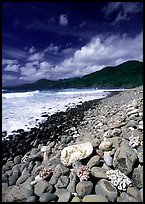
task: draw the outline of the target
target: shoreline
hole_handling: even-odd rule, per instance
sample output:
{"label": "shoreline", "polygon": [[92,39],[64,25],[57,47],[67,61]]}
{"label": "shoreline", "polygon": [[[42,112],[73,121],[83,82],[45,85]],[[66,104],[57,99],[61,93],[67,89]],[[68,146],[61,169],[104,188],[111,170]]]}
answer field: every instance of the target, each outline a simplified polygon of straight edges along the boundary
{"label": "shoreline", "polygon": [[[77,106],[78,105],[80,105],[85,102],[83,101],[93,100],[99,99],[107,97],[106,94],[110,95],[111,92],[115,92],[117,91],[113,89],[106,92],[106,90],[104,90],[104,93],[100,95],[97,94],[96,96],[94,94],[90,99],[89,95],[83,96],[85,97],[84,99],[81,95],[80,98],[80,102],[79,100],[79,96],[77,100],[75,97],[74,101],[72,96],[72,103],[69,99],[66,103],[66,105],[65,106],[65,102],[61,101],[57,104],[57,103],[53,105],[49,104],[47,108],[47,104],[43,106],[42,105],[38,103],[38,111],[35,107],[35,103],[34,105],[35,111],[32,110],[32,113],[30,112],[28,107],[26,105],[26,107],[28,110],[28,112],[24,111],[18,107],[18,113],[16,116],[17,110],[15,106],[14,105],[14,109],[12,112],[12,117],[10,120],[10,114],[5,113],[5,109],[4,111],[4,115],[2,129],[2,138],[11,135],[19,129],[23,129],[25,131],[29,131],[31,128],[38,127],[39,124],[45,122],[45,121],[47,118],[47,116],[50,116],[56,113],[61,111],[65,112],[67,108],[73,108]],[[21,121],[21,118],[23,117],[24,113],[25,115],[25,117],[23,121]],[[122,89],[118,89],[117,92],[120,91],[124,91]],[[22,116],[22,117],[18,114],[22,111]],[[19,117],[20,119],[20,121],[18,120],[18,124],[17,122],[17,117]],[[11,105],[12,104],[9,104],[9,108]],[[16,123],[14,122],[15,120],[16,118]],[[3,103],[4,107],[6,106]],[[5,96],[4,96],[4,97],[8,98]],[[26,94],[28,93],[27,91]],[[6,93],[9,94],[11,93]],[[63,105],[58,105],[61,104]]]}
{"label": "shoreline", "polygon": [[[88,109],[98,105],[100,101],[106,98],[112,97],[112,96],[120,93],[122,91],[112,91],[107,97],[99,99],[89,100],[91,101],[86,101],[72,108],[69,107],[65,110],[67,111],[59,111],[49,116],[47,116],[44,122],[38,122],[35,127],[33,127],[28,130],[19,129],[12,131],[8,136],[7,134],[6,138],[2,136],[3,141],[2,142],[4,145],[5,151],[3,151],[11,154],[8,156],[13,158],[19,154],[20,152],[18,151],[14,152],[13,150],[17,149],[19,141],[23,140],[23,142],[27,141],[27,137],[32,134],[32,135],[40,133],[41,134],[43,134],[43,129],[45,129],[48,124],[48,126],[53,123],[55,124],[55,121],[59,120],[59,123],[57,121],[56,123],[58,124],[63,124],[63,119],[62,119],[64,115],[66,118],[71,114],[72,114],[72,117],[70,118],[76,117],[77,114],[79,114],[77,120],[77,124],[76,121],[73,125],[72,123],[72,126],[80,125],[78,124],[83,118],[83,113],[88,110]],[[56,132],[54,131],[55,132],[52,131],[54,135],[54,138],[43,136],[45,137],[41,138],[43,140],[43,144],[44,143],[48,142],[45,140],[52,141],[54,140],[52,139],[57,139],[57,135],[60,133],[61,136],[61,130],[57,130]],[[34,139],[33,135],[28,141],[32,141]],[[40,139],[40,136],[38,135],[37,134],[36,139]],[[21,149],[21,152],[23,154],[27,153]],[[28,149],[25,151],[30,150],[31,146],[29,147],[27,146]],[[3,160],[7,161],[8,157]],[[68,117],[68,124],[70,119]],[[4,131],[1,133],[3,134],[6,132]],[[15,147],[12,149],[13,145]],[[60,120],[58,119],[61,118],[62,120]],[[10,150],[9,152],[9,148],[10,146]],[[45,130],[44,133],[45,135]],[[52,134],[51,132],[50,135]],[[16,144],[11,144],[14,143]]]}
{"label": "shoreline", "polygon": [[[34,168],[38,169],[43,166],[52,167],[54,172],[50,180],[41,180],[47,182],[47,185],[52,185],[54,190],[50,193],[48,189],[42,192],[42,197],[48,194],[55,196],[54,201],[55,199],[59,202],[62,198],[60,194],[58,194],[58,190],[66,191],[69,195],[68,201],[63,192],[61,194],[66,200],[62,202],[69,202],[77,195],[81,201],[85,195],[97,194],[100,182],[107,178],[103,172],[110,169],[114,170],[118,167],[123,172],[133,181],[132,186],[128,186],[126,190],[125,195],[120,192],[107,179],[106,182],[114,189],[113,192],[118,192],[113,200],[108,201],[127,202],[141,202],[142,191],[143,187],[142,181],[143,149],[143,111],[142,107],[143,99],[143,86],[120,92],[113,92],[105,98],[88,101],[76,106],[75,108],[69,108],[64,112],[59,112],[48,117],[45,122],[27,132],[22,130],[20,131],[19,135],[14,138],[11,136],[9,141],[3,141],[2,146],[2,166],[3,184],[7,190],[3,196],[4,202],[9,201],[11,202],[19,200],[26,202],[30,199],[29,196],[32,197],[41,202],[41,196],[37,191],[37,186],[42,185],[40,180],[34,187],[34,188],[30,185],[31,189],[31,195],[23,195],[23,199],[19,199],[17,194],[12,200],[10,195],[15,188],[22,188],[26,180],[29,184],[38,175]],[[81,182],[77,179],[74,181],[70,179],[70,167],[66,167],[62,162],[60,156],[63,149],[72,145],[82,144],[86,142],[93,144],[93,151],[88,158],[81,160],[83,165],[88,165],[91,169],[91,174],[89,181]],[[93,187],[91,192],[89,194],[89,187],[86,187],[88,191],[82,195],[76,185],[89,185],[90,182]],[[48,157],[45,162],[41,149],[48,147]],[[105,150],[100,147],[104,142],[108,142],[114,145]],[[139,138],[139,143],[133,141],[131,144],[130,137],[134,134]],[[120,154],[120,158],[124,159],[124,164],[122,167],[121,160],[117,160],[117,154]],[[123,152],[132,155],[129,161]],[[103,177],[100,177],[96,171],[102,172]],[[116,153],[120,148],[124,149],[120,153]],[[76,191],[73,190],[72,184],[76,186]],[[17,168],[18,173],[17,177],[14,173]],[[60,182],[59,177],[66,180],[64,181]],[[135,148],[127,145],[136,145]],[[124,195],[129,196],[130,197],[120,197]],[[67,180],[66,187],[65,186],[65,182]],[[18,162],[15,161],[19,158]]]}

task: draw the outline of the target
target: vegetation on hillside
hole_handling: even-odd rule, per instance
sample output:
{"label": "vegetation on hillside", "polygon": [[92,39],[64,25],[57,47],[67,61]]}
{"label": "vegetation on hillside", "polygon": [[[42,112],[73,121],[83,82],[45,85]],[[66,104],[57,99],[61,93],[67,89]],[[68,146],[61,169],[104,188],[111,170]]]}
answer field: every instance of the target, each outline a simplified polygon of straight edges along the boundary
{"label": "vegetation on hillside", "polygon": [[60,88],[68,88],[73,87],[77,88],[82,87],[88,87],[109,88],[116,88],[118,87],[131,88],[139,86],[143,84],[143,62],[139,62],[139,61],[134,60],[132,61],[128,61],[121,64],[117,66],[112,66],[104,68],[102,70],[86,75],[81,78],[77,77],[77,78],[66,79],[62,79],[57,81],[54,81],[43,79],[31,84],[26,84],[16,87],[19,88],[23,88],[30,89],[28,88],[35,89],[39,89]]}

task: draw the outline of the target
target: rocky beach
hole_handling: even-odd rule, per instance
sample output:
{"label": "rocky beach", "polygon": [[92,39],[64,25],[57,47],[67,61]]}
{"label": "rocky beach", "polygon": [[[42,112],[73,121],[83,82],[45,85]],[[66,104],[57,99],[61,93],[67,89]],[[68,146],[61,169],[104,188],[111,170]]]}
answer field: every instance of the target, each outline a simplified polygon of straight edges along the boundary
{"label": "rocky beach", "polygon": [[46,122],[42,123],[28,131],[21,129],[15,131],[5,139],[6,133],[2,132],[2,202],[143,202],[143,85],[126,91],[113,93],[106,98],[98,100],[89,101],[63,112],[59,112],[47,118]]}

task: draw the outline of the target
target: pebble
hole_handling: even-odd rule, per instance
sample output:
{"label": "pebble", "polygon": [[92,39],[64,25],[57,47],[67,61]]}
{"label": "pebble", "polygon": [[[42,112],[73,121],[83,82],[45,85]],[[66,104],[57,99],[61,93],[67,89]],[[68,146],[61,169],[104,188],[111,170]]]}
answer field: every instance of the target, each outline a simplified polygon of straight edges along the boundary
{"label": "pebble", "polygon": [[54,194],[47,192],[45,193],[44,193],[40,196],[39,200],[40,202],[44,202],[57,201],[58,200],[58,196],[57,196]]}
{"label": "pebble", "polygon": [[83,198],[82,202],[109,202],[105,196],[101,195],[95,195],[91,194],[93,195],[87,195]]}
{"label": "pebble", "polygon": [[74,198],[70,201],[73,202],[81,202],[81,199],[77,196],[73,197]]}
{"label": "pebble", "polygon": [[99,149],[104,151],[108,151],[112,149],[112,144],[114,143],[107,141],[102,141],[100,145],[99,144]]}
{"label": "pebble", "polygon": [[31,196],[27,198],[26,202],[36,202],[37,201],[37,197],[35,196]]}
{"label": "pebble", "polygon": [[97,178],[107,178],[106,173],[107,170],[102,168],[103,167],[92,167],[91,170],[91,175]]}
{"label": "pebble", "polygon": [[76,190],[78,197],[82,198],[86,195],[88,195],[92,193],[93,189],[93,183],[90,181],[81,181],[83,182],[79,182],[76,186]]}
{"label": "pebble", "polygon": [[95,193],[98,195],[103,195],[111,202],[115,202],[117,198],[118,194],[118,193],[117,189],[112,185],[114,184],[111,184],[111,182],[105,179],[102,179],[96,184],[95,189]]}
{"label": "pebble", "polygon": [[108,166],[112,166],[113,162],[113,158],[111,157],[109,152],[104,152],[104,160]]}

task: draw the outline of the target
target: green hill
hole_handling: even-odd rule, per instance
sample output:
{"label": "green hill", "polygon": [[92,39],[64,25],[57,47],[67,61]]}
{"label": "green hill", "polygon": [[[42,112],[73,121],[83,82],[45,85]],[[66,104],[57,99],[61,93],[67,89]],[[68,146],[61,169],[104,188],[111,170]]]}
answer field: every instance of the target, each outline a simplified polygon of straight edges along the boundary
{"label": "green hill", "polygon": [[60,88],[64,88],[77,87],[75,88],[82,87],[88,87],[109,88],[116,88],[118,87],[131,88],[139,86],[143,84],[143,62],[139,62],[139,61],[134,60],[132,61],[128,61],[121,64],[117,66],[112,66],[106,67],[99,71],[86,75],[81,78],[77,77],[77,78],[66,79],[62,79],[57,81],[54,81],[43,79],[31,84],[25,84],[17,87],[17,88],[38,89]]}

